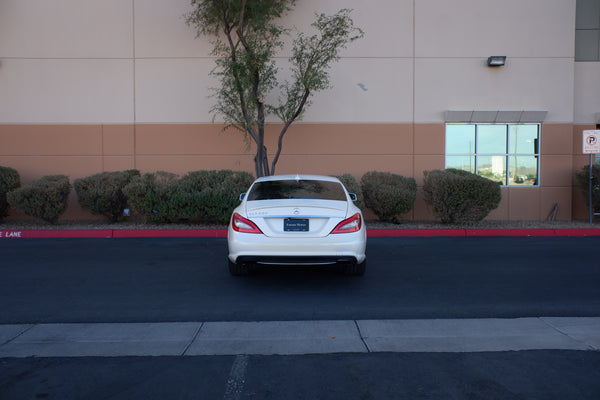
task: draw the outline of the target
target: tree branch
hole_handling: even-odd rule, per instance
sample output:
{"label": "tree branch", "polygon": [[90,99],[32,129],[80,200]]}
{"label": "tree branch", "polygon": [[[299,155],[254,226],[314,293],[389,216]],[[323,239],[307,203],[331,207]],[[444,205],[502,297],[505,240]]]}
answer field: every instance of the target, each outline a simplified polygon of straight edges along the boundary
{"label": "tree branch", "polygon": [[[243,88],[238,73],[233,70],[232,74],[234,78],[236,90],[238,94],[240,105],[241,112],[246,125],[246,130],[250,135],[256,143],[259,143],[259,139],[257,134],[253,130],[251,127],[251,120],[249,116],[248,110],[245,99],[244,94]],[[226,19],[224,22],[226,27],[224,31],[228,41],[230,49],[230,53],[231,59],[233,63],[237,63],[237,45],[233,41],[231,33],[231,27],[227,24],[228,22]]]}
{"label": "tree branch", "polygon": [[278,148],[273,160],[271,168],[271,173],[275,174],[275,167],[281,153],[282,149],[283,142],[283,138],[289,127],[296,119],[302,112],[303,108],[307,101],[310,94],[310,90],[306,85],[304,94],[298,107],[296,111],[292,117],[286,122],[280,133],[278,140]]}
{"label": "tree branch", "polygon": [[242,0],[241,8],[240,11],[240,15],[238,23],[238,28],[239,34],[243,34],[244,15],[245,11],[246,0]]}

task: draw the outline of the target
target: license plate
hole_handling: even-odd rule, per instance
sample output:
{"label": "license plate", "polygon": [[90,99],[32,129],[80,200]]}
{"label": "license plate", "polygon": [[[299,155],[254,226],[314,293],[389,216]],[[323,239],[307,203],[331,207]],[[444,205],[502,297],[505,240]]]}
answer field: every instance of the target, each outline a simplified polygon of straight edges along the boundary
{"label": "license plate", "polygon": [[292,218],[284,219],[284,231],[289,232],[305,232],[309,231],[309,220],[307,219]]}

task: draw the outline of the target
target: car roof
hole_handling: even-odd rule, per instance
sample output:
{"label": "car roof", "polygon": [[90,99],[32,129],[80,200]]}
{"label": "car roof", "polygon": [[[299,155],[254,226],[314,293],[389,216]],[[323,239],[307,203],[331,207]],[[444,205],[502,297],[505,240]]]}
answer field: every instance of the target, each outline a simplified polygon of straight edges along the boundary
{"label": "car roof", "polygon": [[337,178],[330,176],[315,175],[295,174],[289,174],[285,175],[275,175],[262,177],[257,179],[256,182],[268,181],[287,180],[316,180],[336,182],[341,182]]}

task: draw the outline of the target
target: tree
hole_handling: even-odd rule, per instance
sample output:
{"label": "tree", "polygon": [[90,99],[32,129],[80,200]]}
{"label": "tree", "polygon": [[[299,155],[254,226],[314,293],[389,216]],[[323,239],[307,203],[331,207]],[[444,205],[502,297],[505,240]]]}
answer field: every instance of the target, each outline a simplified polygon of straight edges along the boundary
{"label": "tree", "polygon": [[[296,0],[190,0],[194,10],[185,15],[187,24],[195,27],[198,36],[204,35],[214,38],[213,54],[216,58],[216,67],[211,73],[220,80],[220,87],[214,89],[215,104],[211,110],[213,117],[220,116],[225,120],[225,129],[232,127],[243,132],[246,139],[250,138],[256,144],[255,171],[257,177],[274,174],[282,149],[284,136],[293,122],[301,119],[305,110],[311,103],[310,97],[316,92],[329,88],[329,66],[340,58],[340,52],[349,43],[364,36],[363,31],[353,25],[349,9],[343,9],[333,15],[317,14],[313,26],[318,32],[311,36],[299,32],[292,46],[292,55],[289,60],[291,67],[291,82],[278,80],[278,68],[274,60],[277,53],[283,49],[282,35],[289,34],[289,30],[279,24],[280,18],[293,9]],[[268,115],[276,116],[283,124],[278,139],[278,146],[270,167],[265,142],[265,122]],[[276,94],[279,100],[273,105],[265,103],[270,94]]]}

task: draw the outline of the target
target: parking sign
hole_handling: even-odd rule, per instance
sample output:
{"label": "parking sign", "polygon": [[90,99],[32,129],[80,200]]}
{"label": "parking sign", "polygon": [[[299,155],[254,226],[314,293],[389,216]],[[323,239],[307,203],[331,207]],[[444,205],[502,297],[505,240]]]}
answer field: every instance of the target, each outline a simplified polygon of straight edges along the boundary
{"label": "parking sign", "polygon": [[583,154],[596,154],[600,153],[600,130],[587,130],[583,132]]}

